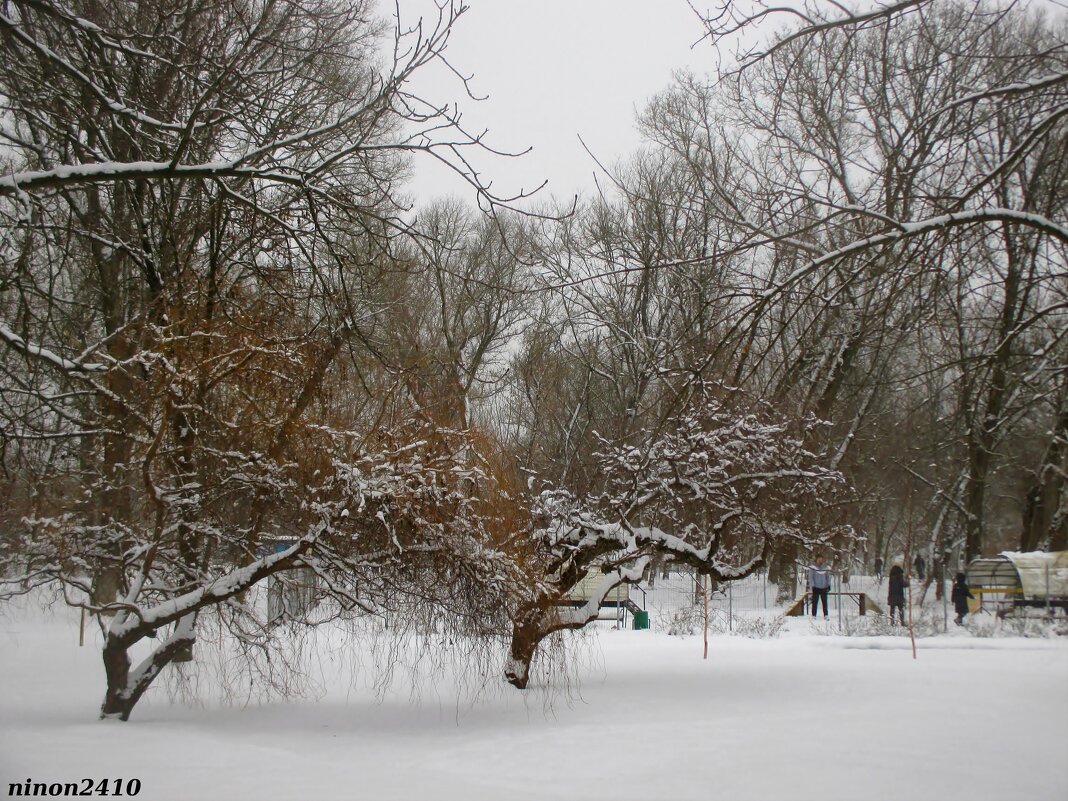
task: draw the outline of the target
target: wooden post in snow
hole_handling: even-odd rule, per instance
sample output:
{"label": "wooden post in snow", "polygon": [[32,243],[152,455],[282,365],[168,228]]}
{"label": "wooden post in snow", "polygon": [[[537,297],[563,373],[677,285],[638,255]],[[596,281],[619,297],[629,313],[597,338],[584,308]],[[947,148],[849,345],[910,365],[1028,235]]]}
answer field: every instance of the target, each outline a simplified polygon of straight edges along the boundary
{"label": "wooden post in snow", "polygon": [[[912,560],[911,551],[913,539],[914,489],[915,476],[910,464],[908,471],[907,510],[907,523],[905,532],[904,555],[904,568],[907,585],[908,628],[911,643],[913,659],[917,659],[917,653],[913,622],[912,596],[911,585],[911,572]],[[912,443],[912,417],[911,404],[906,398],[906,409],[908,442]]]}
{"label": "wooden post in snow", "polygon": [[710,583],[707,576],[702,575],[701,579],[702,585],[703,611],[703,659],[707,660],[708,652],[708,637],[709,615],[708,599]]}

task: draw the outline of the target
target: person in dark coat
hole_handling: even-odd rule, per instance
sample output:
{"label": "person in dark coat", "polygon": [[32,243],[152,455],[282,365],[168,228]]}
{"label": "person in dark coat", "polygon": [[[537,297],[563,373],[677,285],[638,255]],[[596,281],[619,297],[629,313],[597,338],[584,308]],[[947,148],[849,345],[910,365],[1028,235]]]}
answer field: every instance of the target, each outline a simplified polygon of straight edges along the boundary
{"label": "person in dark coat", "polygon": [[963,618],[969,611],[967,599],[974,598],[967,583],[965,574],[962,572],[958,572],[951,590],[951,601],[953,602],[956,613],[955,623],[959,626],[963,624]]}
{"label": "person in dark coat", "polygon": [[876,557],[874,561],[874,574],[880,584],[883,576],[883,561],[881,557]]}
{"label": "person in dark coat", "polygon": [[925,575],[926,563],[921,554],[917,554],[914,561],[914,566],[917,578],[921,581],[925,581]]}
{"label": "person in dark coat", "polygon": [[905,598],[905,594],[904,571],[900,565],[895,564],[890,570],[888,580],[888,600],[891,625],[895,625],[894,614],[895,607],[899,614],[901,625],[905,624],[904,610]]}

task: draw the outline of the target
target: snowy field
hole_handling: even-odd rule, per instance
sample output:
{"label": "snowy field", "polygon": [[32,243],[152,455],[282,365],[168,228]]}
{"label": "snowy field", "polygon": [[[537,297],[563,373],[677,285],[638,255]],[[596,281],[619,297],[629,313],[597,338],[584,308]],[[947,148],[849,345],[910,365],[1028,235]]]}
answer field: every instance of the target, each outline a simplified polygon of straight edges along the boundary
{"label": "snowy field", "polygon": [[28,607],[0,614],[0,787],[6,795],[10,783],[139,778],[145,801],[289,799],[644,799],[819,799],[999,800],[1066,801],[1068,793],[1068,638],[977,638],[964,631],[922,639],[915,661],[907,638],[840,636],[834,626],[791,618],[777,639],[713,636],[708,661],[701,660],[701,639],[648,631],[617,631],[605,624],[578,640],[568,685],[551,693],[543,687],[524,694],[493,682],[475,699],[446,673],[399,678],[383,697],[349,674],[350,662],[321,659],[316,699],[224,706],[208,697],[199,705],[172,702],[159,690],[138,704],[129,723],[96,720],[103,680],[96,633],[79,649],[77,615],[62,608],[48,613]]}

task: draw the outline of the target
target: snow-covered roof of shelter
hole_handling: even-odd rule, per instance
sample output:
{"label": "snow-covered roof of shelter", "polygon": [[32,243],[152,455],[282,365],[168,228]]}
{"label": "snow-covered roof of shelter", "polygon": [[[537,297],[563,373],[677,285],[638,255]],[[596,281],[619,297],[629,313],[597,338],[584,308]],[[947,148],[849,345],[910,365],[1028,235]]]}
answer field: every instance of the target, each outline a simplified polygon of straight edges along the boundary
{"label": "snow-covered roof of shelter", "polygon": [[1024,597],[1030,599],[1052,597],[1068,597],[1068,551],[1048,552],[1015,552],[1007,551],[1000,554],[1013,564],[1019,576]]}

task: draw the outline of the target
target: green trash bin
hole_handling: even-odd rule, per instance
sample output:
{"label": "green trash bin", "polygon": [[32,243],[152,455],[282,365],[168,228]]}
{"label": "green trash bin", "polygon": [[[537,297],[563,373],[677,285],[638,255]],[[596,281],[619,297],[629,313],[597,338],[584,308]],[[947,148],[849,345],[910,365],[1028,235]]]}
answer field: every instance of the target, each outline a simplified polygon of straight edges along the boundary
{"label": "green trash bin", "polygon": [[633,612],[633,630],[644,630],[649,628],[649,616],[647,611],[643,610]]}

